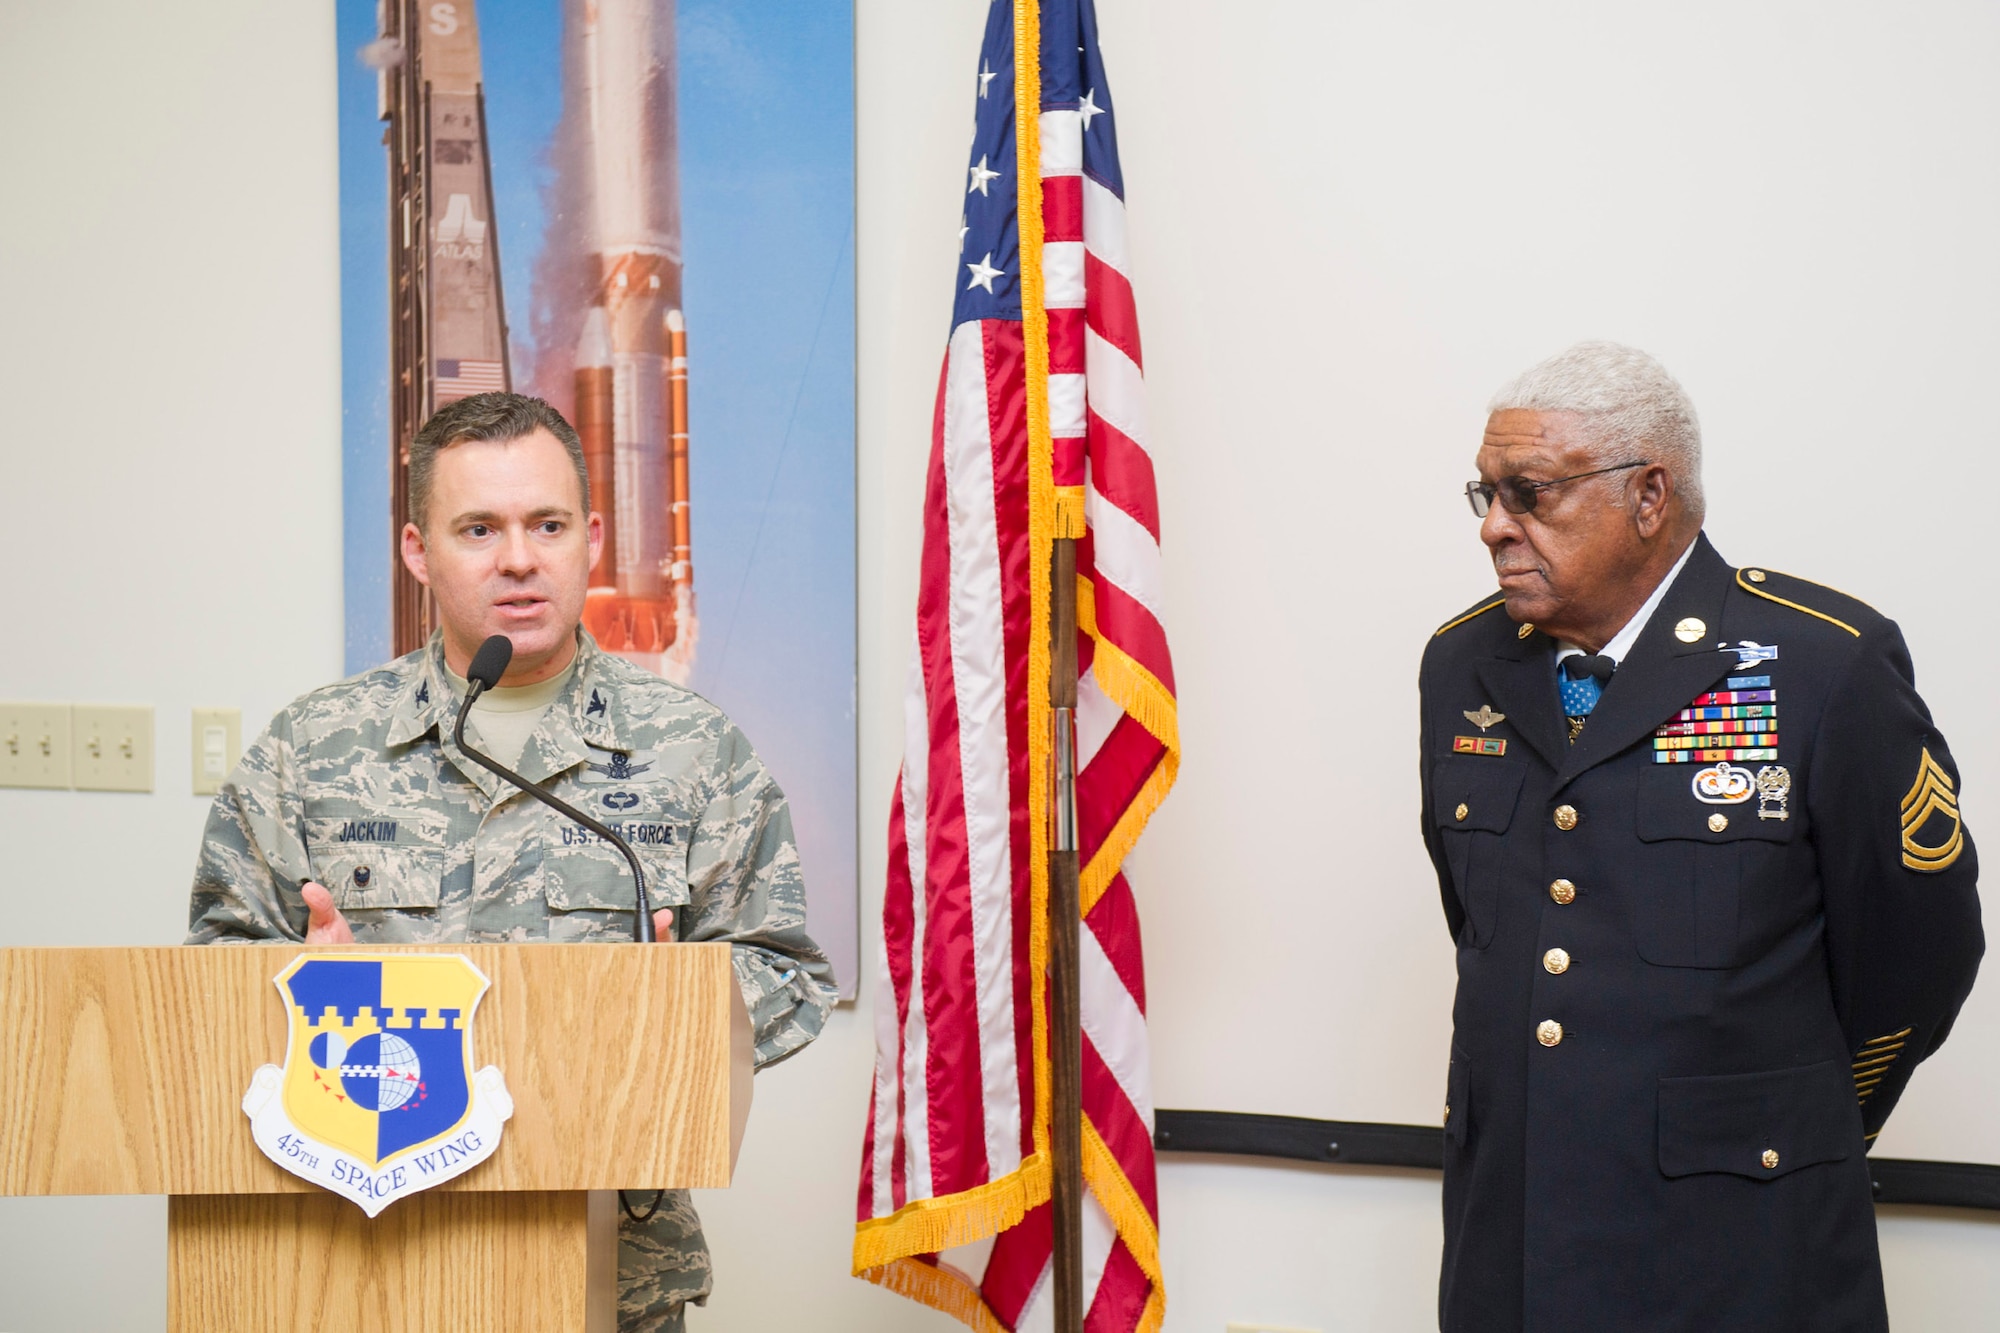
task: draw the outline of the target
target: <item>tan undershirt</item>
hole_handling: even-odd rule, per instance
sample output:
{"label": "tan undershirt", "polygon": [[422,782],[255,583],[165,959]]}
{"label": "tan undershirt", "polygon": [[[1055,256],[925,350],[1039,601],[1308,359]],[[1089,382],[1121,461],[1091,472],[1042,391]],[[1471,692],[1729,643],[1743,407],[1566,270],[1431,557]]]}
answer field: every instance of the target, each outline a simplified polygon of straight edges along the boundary
{"label": "tan undershirt", "polygon": [[[547,712],[565,688],[576,667],[574,658],[569,666],[548,680],[518,687],[496,687],[483,693],[473,706],[467,725],[486,753],[507,768],[518,768],[522,754]],[[461,698],[469,687],[467,680],[446,668],[455,694]]]}

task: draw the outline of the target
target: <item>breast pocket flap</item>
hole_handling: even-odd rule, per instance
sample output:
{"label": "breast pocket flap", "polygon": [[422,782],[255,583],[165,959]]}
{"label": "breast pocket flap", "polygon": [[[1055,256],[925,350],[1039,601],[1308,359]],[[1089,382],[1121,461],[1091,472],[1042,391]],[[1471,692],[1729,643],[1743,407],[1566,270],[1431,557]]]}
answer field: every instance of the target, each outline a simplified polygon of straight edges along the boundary
{"label": "breast pocket flap", "polygon": [[444,852],[431,847],[379,846],[323,850],[313,855],[314,870],[334,897],[336,907],[343,912],[377,909],[434,909],[439,906]]}
{"label": "breast pocket flap", "polygon": [[1843,1160],[1862,1149],[1860,1118],[1848,1070],[1838,1061],[1762,1073],[1660,1079],[1658,1160],[1663,1174],[1672,1178],[1719,1171],[1756,1180],[1776,1179],[1807,1166]]}
{"label": "breast pocket flap", "polygon": [[[546,860],[545,894],[548,905],[553,911],[634,911],[636,895],[630,864],[616,847],[608,843],[579,844],[553,850]],[[653,910],[684,905],[689,901],[685,861],[677,847],[635,845],[634,853],[645,876],[647,899]]]}
{"label": "breast pocket flap", "polygon": [[1511,823],[1525,776],[1523,765],[1481,758],[1447,758],[1438,763],[1433,780],[1433,818],[1441,829],[1467,831],[1504,832]]}

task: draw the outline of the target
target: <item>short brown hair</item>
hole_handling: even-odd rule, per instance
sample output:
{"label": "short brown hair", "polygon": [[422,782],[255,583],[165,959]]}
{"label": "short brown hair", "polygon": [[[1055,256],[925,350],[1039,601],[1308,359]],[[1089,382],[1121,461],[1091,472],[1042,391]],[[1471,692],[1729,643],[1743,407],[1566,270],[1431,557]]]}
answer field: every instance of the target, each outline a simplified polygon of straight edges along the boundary
{"label": "short brown hair", "polygon": [[462,398],[438,410],[420,428],[410,444],[408,470],[409,516],[421,531],[427,531],[428,511],[436,458],[441,450],[468,440],[505,442],[523,438],[542,428],[560,441],[572,464],[580,484],[583,510],[587,514],[590,508],[590,481],[579,437],[562,415],[543,399],[515,393],[489,392]]}

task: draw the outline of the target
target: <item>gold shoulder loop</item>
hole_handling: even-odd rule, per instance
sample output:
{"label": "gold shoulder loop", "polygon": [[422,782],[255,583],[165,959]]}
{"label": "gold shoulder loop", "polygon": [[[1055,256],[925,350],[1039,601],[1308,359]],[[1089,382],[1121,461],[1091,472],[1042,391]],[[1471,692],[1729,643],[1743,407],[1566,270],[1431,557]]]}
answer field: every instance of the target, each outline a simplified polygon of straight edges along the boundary
{"label": "gold shoulder loop", "polygon": [[1473,619],[1497,607],[1504,605],[1505,599],[1502,597],[1479,607],[1447,623],[1436,630],[1433,637],[1438,637],[1457,626]]}
{"label": "gold shoulder loop", "polygon": [[1851,625],[1837,618],[1776,595],[1756,585],[1765,581],[1766,575],[1764,570],[1752,568],[1736,571],[1736,586],[1747,592],[1832,624],[1856,637],[1860,637],[1860,631]]}

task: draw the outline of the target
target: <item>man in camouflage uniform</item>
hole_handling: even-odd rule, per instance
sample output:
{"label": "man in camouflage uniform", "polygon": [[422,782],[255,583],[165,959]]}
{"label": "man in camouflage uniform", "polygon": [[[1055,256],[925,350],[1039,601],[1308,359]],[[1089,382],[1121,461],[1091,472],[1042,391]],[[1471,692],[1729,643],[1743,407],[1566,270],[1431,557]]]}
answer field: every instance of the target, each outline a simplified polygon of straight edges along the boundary
{"label": "man in camouflage uniform", "polygon": [[[471,655],[489,633],[507,633],[517,652],[496,694],[550,694],[535,724],[501,760],[620,830],[642,863],[660,940],[728,941],[754,1030],[758,1067],[791,1055],[818,1035],[832,1000],[830,965],[804,931],[804,891],[785,798],[740,731],[710,702],[600,650],[579,624],[585,586],[602,544],[577,436],[551,407],[517,395],[485,394],[454,403],[430,419],[412,447],[412,523],[404,534],[405,561],[432,590],[443,626],[424,648],[372,671],[310,693],[280,711],[220,792],[209,816],[191,899],[190,943],[270,940],[381,943],[631,940],[635,899],[629,869],[617,849],[466,759],[451,737]],[[688,1194],[671,1190],[648,1222],[620,1221],[620,1329],[650,1333],[682,1329],[685,1302],[703,1303],[711,1288],[710,1259]],[[474,729],[500,737],[504,718],[474,709]]]}

